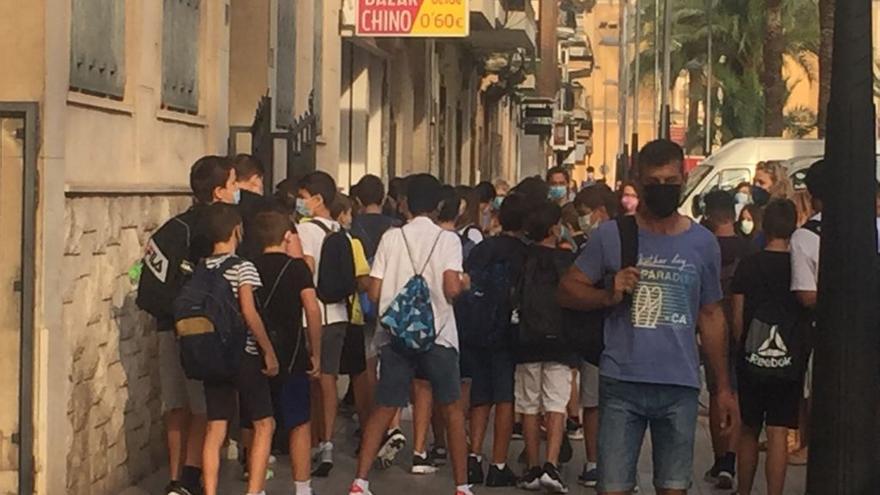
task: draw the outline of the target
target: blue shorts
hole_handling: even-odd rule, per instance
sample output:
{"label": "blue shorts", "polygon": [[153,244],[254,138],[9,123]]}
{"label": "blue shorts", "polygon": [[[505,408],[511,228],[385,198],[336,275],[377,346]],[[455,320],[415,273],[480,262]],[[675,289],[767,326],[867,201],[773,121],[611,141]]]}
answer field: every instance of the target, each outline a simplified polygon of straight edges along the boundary
{"label": "blue shorts", "polygon": [[310,381],[308,375],[304,372],[298,372],[273,381],[273,398],[275,405],[276,420],[279,430],[289,431],[309,422],[310,418]]}
{"label": "blue shorts", "polygon": [[460,398],[461,392],[459,361],[458,353],[455,349],[436,345],[427,352],[413,355],[404,355],[398,352],[390,345],[385,345],[379,351],[379,375],[375,399],[379,406],[400,408],[408,406],[412,381],[417,376],[430,382],[434,401],[442,405],[447,405],[455,402]]}
{"label": "blue shorts", "polygon": [[463,376],[471,379],[471,405],[476,406],[514,402],[514,379],[516,366],[511,352],[505,349],[495,350],[463,347],[461,351],[461,367]]}
{"label": "blue shorts", "polygon": [[698,390],[689,387],[617,381],[603,376],[600,380],[598,457],[599,492],[631,492],[636,485],[638,459],[646,430],[650,426],[653,451],[654,485],[656,489],[679,490],[688,490],[692,483],[693,459],[698,406]]}

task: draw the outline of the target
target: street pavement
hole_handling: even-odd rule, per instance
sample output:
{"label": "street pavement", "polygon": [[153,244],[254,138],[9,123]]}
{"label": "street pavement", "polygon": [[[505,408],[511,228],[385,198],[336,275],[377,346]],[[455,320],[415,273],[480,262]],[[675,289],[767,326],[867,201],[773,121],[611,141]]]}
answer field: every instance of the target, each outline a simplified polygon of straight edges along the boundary
{"label": "street pavement", "polygon": [[[370,475],[371,489],[375,495],[449,495],[455,493],[450,466],[444,466],[437,474],[416,476],[409,474],[411,450],[404,450],[390,469],[383,471],[373,470]],[[317,495],[346,495],[354,474],[356,461],[354,454],[356,446],[354,439],[355,424],[350,417],[341,417],[336,435],[335,466],[329,478],[313,480],[313,487]],[[698,426],[693,487],[688,493],[703,495],[730,494],[730,491],[714,490],[702,477],[712,464],[712,454],[707,419],[701,416]],[[287,457],[282,457],[273,467],[275,477],[267,483],[266,491],[268,495],[294,494]],[[583,442],[574,442],[575,458],[564,468],[563,475],[569,484],[570,494],[592,494],[596,491],[577,485],[576,479],[584,463]],[[239,479],[241,472],[237,461],[226,461],[222,474],[221,495],[236,495],[245,493],[245,483]],[[163,470],[150,477],[139,486],[126,491],[124,495],[164,495],[162,489],[167,481],[167,471]],[[651,482],[651,453],[650,442],[647,438],[641,454],[639,473],[641,494],[655,494]],[[805,494],[806,469],[802,467],[789,467],[785,495]],[[508,495],[528,493],[514,488],[504,489],[491,489],[477,486],[474,492],[495,495]],[[510,458],[518,473],[523,469],[514,461],[523,447],[522,441],[513,441]],[[753,493],[761,495],[766,494],[763,473],[760,468]],[[411,423],[404,422],[404,431],[411,439]],[[486,450],[490,449],[491,438],[487,439]]]}

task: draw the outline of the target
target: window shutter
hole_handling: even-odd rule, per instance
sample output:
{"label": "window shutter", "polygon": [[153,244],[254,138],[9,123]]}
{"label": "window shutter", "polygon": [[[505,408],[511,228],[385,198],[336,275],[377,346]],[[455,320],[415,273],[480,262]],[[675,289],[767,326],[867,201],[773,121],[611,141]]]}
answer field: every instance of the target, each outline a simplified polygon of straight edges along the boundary
{"label": "window shutter", "polygon": [[124,97],[125,75],[125,0],[72,0],[71,24],[70,77],[70,88],[96,94],[116,97],[120,99]]}
{"label": "window shutter", "polygon": [[199,0],[164,0],[162,63],[162,102],[164,107],[192,113],[198,113],[199,48],[201,8]]}

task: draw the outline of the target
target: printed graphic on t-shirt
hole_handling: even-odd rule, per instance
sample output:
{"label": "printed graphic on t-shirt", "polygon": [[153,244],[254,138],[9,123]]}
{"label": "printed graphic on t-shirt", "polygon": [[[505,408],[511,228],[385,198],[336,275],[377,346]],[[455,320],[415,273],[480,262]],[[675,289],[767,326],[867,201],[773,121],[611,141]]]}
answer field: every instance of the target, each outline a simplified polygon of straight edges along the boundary
{"label": "printed graphic on t-shirt", "polygon": [[634,294],[631,315],[632,324],[635,328],[648,329],[656,329],[661,326],[672,327],[682,327],[693,326],[693,318],[689,295],[694,284],[699,277],[695,266],[677,254],[670,259],[658,255],[644,256],[640,254],[638,264],[640,278]]}

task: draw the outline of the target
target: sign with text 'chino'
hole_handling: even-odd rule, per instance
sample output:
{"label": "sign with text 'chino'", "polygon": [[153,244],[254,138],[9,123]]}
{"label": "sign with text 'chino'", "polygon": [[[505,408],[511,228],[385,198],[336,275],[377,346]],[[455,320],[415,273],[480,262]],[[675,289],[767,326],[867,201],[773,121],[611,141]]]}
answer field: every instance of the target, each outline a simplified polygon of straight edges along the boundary
{"label": "sign with text 'chino'", "polygon": [[355,0],[357,7],[356,35],[366,37],[467,37],[469,33],[469,15],[468,0]]}

